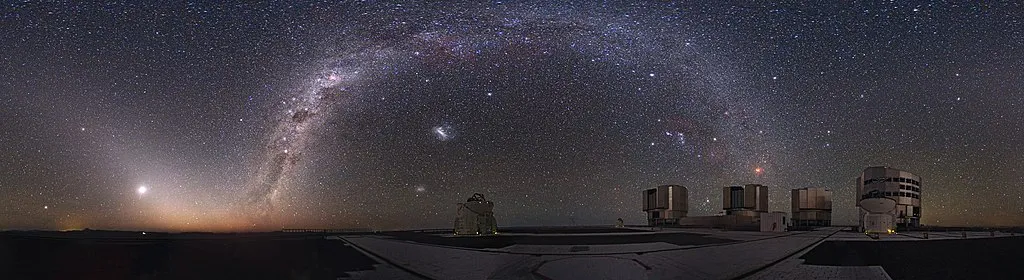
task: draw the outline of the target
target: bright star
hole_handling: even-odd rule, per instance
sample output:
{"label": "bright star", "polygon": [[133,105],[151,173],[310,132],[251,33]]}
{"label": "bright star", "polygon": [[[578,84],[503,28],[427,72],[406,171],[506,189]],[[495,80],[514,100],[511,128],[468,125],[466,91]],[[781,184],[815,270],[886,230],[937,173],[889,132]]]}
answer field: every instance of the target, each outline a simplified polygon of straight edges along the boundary
{"label": "bright star", "polygon": [[149,189],[145,186],[141,186],[137,188],[137,193],[141,195],[145,194],[148,190]]}

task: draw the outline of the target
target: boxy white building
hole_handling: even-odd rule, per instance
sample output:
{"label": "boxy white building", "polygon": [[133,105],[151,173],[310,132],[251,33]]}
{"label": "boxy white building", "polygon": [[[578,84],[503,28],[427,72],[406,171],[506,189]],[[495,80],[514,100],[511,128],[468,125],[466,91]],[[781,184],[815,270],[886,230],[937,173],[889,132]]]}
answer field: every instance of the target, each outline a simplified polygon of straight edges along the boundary
{"label": "boxy white building", "polygon": [[776,212],[764,213],[760,213],[760,232],[786,232],[788,229],[786,218],[786,213],[782,212],[774,211]]}

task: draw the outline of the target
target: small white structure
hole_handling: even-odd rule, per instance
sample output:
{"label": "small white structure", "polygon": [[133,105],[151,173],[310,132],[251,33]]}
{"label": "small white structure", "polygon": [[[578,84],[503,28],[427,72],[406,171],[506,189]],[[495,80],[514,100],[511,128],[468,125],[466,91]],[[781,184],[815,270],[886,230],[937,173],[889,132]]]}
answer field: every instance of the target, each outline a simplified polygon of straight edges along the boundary
{"label": "small white structure", "polygon": [[788,229],[786,220],[786,216],[785,212],[781,212],[775,211],[776,212],[764,213],[760,213],[760,232],[786,232]]}
{"label": "small white structure", "polygon": [[496,221],[493,214],[493,202],[486,200],[482,194],[476,193],[464,203],[459,203],[457,214],[454,225],[454,235],[489,235],[497,233]]}

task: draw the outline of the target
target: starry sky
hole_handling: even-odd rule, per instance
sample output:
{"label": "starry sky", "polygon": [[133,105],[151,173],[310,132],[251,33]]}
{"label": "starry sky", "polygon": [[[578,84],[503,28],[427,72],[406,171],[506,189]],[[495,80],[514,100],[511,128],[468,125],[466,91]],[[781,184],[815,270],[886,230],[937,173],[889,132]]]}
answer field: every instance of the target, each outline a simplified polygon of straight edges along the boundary
{"label": "starry sky", "polygon": [[855,179],[863,168],[882,164],[921,175],[924,225],[1024,225],[1024,148],[1024,8],[1019,3],[958,5],[915,1],[800,5],[757,3],[738,5],[657,1],[437,1],[284,1],[261,4],[204,2],[172,3],[5,3],[0,13],[0,229],[136,229],[182,231],[224,231],[293,228],[449,228],[459,203],[478,191],[493,201],[500,226],[610,224],[620,217],[628,223],[643,223],[640,191],[663,183],[687,186],[691,215],[712,215],[721,210],[721,187],[754,182],[770,186],[770,210],[789,212],[790,188],[827,187],[834,191],[834,224],[855,223]]}

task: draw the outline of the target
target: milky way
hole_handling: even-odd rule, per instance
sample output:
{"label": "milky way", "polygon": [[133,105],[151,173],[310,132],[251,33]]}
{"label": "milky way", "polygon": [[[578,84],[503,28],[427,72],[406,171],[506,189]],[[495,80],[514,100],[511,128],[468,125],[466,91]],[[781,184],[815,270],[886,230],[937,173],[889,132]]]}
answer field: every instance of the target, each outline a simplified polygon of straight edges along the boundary
{"label": "milky way", "polygon": [[[349,90],[367,78],[388,79],[387,72],[396,73],[405,70],[404,64],[418,62],[433,68],[469,67],[488,67],[473,63],[481,57],[512,53],[520,59],[549,56],[559,51],[570,50],[578,56],[605,67],[630,67],[656,69],[664,73],[684,73],[666,78],[678,81],[666,83],[670,87],[691,87],[668,95],[681,101],[683,113],[714,119],[717,124],[700,128],[691,127],[694,123],[687,119],[665,120],[669,135],[677,145],[688,147],[685,141],[686,133],[704,135],[730,132],[724,131],[696,131],[721,129],[743,134],[750,130],[748,120],[758,116],[752,114],[729,119],[730,109],[735,114],[752,110],[742,99],[744,92],[719,76],[727,69],[715,68],[714,56],[703,53],[698,45],[691,43],[684,25],[674,33],[665,33],[662,26],[653,26],[645,23],[658,18],[639,9],[611,14],[554,6],[547,8],[525,5],[466,5],[465,9],[445,9],[436,11],[439,16],[415,31],[381,30],[386,39],[351,36],[331,36],[342,45],[328,48],[346,54],[341,56],[326,55],[327,66],[316,70],[310,86],[284,98],[281,104],[286,110],[275,123],[260,167],[255,175],[244,204],[255,223],[269,224],[276,199],[289,186],[288,179],[299,171],[293,167],[305,157],[305,147],[314,133],[319,130],[335,111],[347,109],[336,105],[343,95],[360,94]],[[453,140],[455,132],[450,125],[445,124],[431,128],[432,133],[441,141]],[[745,154],[771,153],[756,140],[741,140],[737,146],[752,149]],[[709,151],[708,158],[723,162],[736,150]],[[638,73],[642,78],[656,78],[656,73]],[[722,149],[716,143],[707,143],[708,147]],[[744,166],[759,164],[745,161]],[[343,43],[355,41],[360,44]]]}
{"label": "milky way", "polygon": [[280,192],[288,185],[289,176],[296,172],[294,166],[305,157],[305,147],[316,130],[320,129],[338,107],[339,103],[347,95],[354,94],[349,88],[357,84],[366,70],[364,65],[374,63],[383,58],[387,58],[386,50],[370,49],[332,59],[327,68],[320,71],[307,88],[298,90],[296,94],[287,97],[280,102],[282,110],[275,122],[256,173],[245,198],[243,213],[247,214],[254,226],[272,224],[271,215]]}

